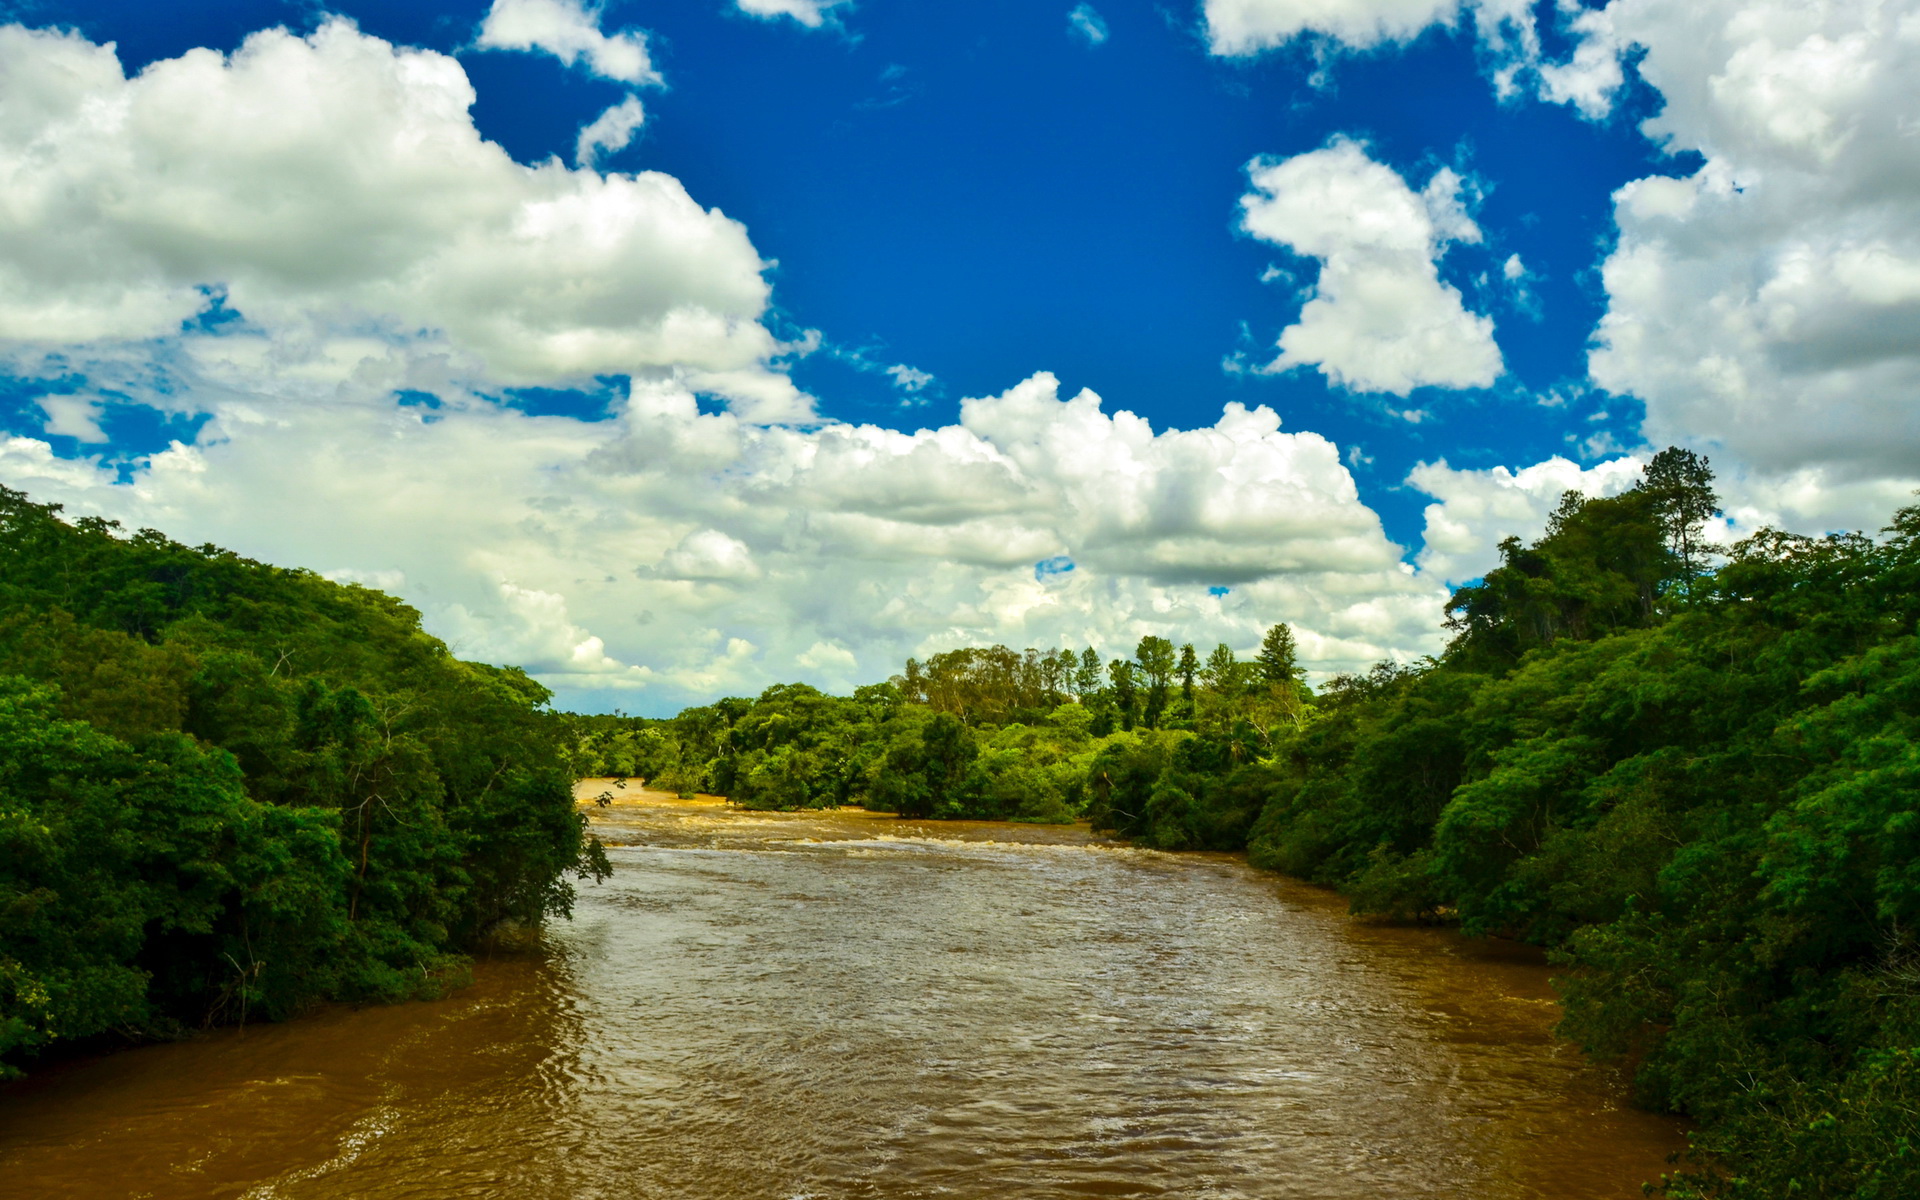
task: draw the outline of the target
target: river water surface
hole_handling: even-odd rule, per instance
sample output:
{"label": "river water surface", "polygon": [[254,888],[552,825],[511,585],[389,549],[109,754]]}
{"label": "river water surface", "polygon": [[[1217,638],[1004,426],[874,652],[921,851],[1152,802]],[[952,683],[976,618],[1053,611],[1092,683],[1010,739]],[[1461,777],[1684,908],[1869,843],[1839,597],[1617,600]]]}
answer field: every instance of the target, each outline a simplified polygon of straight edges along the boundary
{"label": "river water surface", "polygon": [[1222,856],[1165,854],[1110,845],[1078,829],[897,821],[864,813],[748,814],[628,789],[594,817],[616,868],[607,884],[583,887],[574,922],[556,922],[539,948],[480,961],[474,985],[443,1001],[321,1015],[58,1066],[0,1092],[0,1196],[192,1198],[740,1198],[1129,1196],[1580,1200],[1635,1196],[1682,1141],[1676,1124],[1624,1107],[1619,1081],[1548,1036],[1556,1011],[1544,966],[1515,948],[1351,921],[1339,901]]}

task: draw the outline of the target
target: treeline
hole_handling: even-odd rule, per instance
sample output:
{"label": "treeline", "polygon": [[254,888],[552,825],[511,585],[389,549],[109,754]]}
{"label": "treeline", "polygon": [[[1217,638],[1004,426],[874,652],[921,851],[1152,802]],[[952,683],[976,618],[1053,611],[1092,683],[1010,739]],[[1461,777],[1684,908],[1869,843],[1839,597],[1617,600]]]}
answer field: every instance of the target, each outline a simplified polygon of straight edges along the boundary
{"label": "treeline", "polygon": [[1283,625],[1250,664],[1149,639],[1122,663],[1085,653],[964,650],[940,655],[843,700],[795,684],[653,722],[617,722],[578,732],[581,763],[638,775],[768,808],[853,803],[919,815],[1058,820],[1079,816],[1152,847],[1246,848],[1254,863],[1341,888],[1359,912],[1450,923],[1547,946],[1562,972],[1566,1036],[1630,1066],[1641,1102],[1697,1118],[1699,1158],[1662,1186],[1668,1196],[1891,1198],[1920,1195],[1920,507],[1901,510],[1878,540],[1854,533],[1813,539],[1768,530],[1714,556],[1700,534],[1717,505],[1706,461],[1668,449],[1632,492],[1601,500],[1568,493],[1537,542],[1504,542],[1499,566],[1450,600],[1451,645],[1442,657],[1300,687]]}
{"label": "treeline", "polygon": [[[839,699],[802,684],[776,685],[753,700],[729,698],[662,721],[607,716],[574,718],[580,773],[643,777],[668,791],[718,793],[749,809],[793,809],[859,805],[912,817],[999,819],[1056,823],[1123,809],[1127,799],[1113,800],[1114,779],[1139,774],[1136,762],[1217,750],[1226,765],[1250,764],[1275,749],[1275,736],[1306,719],[1313,694],[1300,681],[1291,631],[1284,623],[1271,628],[1256,660],[1244,662],[1222,644],[1201,663],[1193,647],[1150,636],[1142,639],[1133,658],[1101,663],[1096,651],[965,649],[934,655],[925,665],[910,659],[901,674]],[[1243,846],[1246,826],[1222,832],[1203,820],[1190,829],[1166,824],[1126,832],[1165,849]]]}
{"label": "treeline", "polygon": [[569,875],[605,872],[605,860],[572,803],[568,728],[546,708],[549,693],[518,670],[461,662],[421,630],[418,614],[384,594],[258,563],[210,546],[188,548],[147,529],[129,537],[97,518],[69,522],[17,492],[0,487],[0,1078],[14,1073],[52,1045],[159,1036],[216,1023],[282,1017],[321,1000],[389,1000],[433,992],[462,973],[462,952],[505,921],[532,923],[571,908]]}

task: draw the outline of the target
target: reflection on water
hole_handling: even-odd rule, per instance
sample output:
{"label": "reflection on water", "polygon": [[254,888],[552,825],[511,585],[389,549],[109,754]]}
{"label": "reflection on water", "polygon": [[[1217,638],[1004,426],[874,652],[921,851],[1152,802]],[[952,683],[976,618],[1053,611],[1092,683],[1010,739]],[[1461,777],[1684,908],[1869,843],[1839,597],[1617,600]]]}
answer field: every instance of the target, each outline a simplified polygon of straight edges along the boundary
{"label": "reflection on water", "polygon": [[0,1194],[25,1196],[666,1198],[1151,1196],[1579,1198],[1633,1196],[1681,1140],[1673,1123],[1621,1107],[1617,1082],[1547,1036],[1555,1012],[1544,969],[1525,954],[1430,932],[1355,924],[1325,894],[1256,873],[1228,856],[1170,855],[1111,846],[1074,829],[899,822],[866,814],[751,815],[630,790],[597,817],[617,870],[549,934],[544,952],[481,962],[474,987],[444,1001],[324,1015],[68,1065],[0,1091]]}

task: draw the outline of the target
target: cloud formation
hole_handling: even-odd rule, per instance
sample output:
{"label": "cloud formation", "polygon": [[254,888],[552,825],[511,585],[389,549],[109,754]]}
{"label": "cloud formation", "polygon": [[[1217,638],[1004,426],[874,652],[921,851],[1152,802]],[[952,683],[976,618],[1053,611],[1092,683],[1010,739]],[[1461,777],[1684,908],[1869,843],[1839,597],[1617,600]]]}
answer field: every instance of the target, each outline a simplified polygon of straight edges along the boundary
{"label": "cloud formation", "polygon": [[905,657],[963,644],[1088,645],[1125,653],[1146,633],[1229,643],[1250,654],[1268,623],[1292,620],[1315,670],[1361,668],[1383,656],[1435,650],[1443,590],[1402,563],[1329,442],[1315,434],[1283,432],[1272,410],[1229,405],[1211,427],[1162,431],[1084,391],[1066,398],[1043,372],[1000,394],[964,401],[958,423],[907,433],[866,425],[769,426],[701,408],[683,382],[638,382],[604,422],[537,417],[450,390],[437,410],[396,404],[392,392],[359,382],[400,368],[334,358],[265,374],[245,356],[199,353],[192,378],[161,389],[221,399],[197,441],[160,452],[122,484],[108,467],[54,458],[40,440],[14,437],[0,447],[0,476],[37,497],[346,577],[393,583],[463,655],[526,663],[570,702],[663,710],[719,692],[748,692],[794,676],[839,689],[890,674]]}
{"label": "cloud formation", "polygon": [[626,29],[610,36],[601,32],[598,11],[575,0],[494,0],[476,38],[476,46],[487,49],[547,52],[569,66],[581,65],[599,77],[636,86],[661,84],[663,80],[652,64],[645,33]]}
{"label": "cloud formation", "polygon": [[1372,160],[1359,143],[1339,137],[1322,149],[1283,160],[1260,158],[1247,165],[1253,190],[1241,199],[1243,231],[1321,261],[1319,277],[1298,321],[1280,334],[1278,355],[1261,369],[1274,372],[1316,365],[1332,382],[1359,391],[1407,395],[1415,386],[1486,387],[1504,370],[1490,318],[1466,311],[1459,291],[1440,279],[1436,262],[1449,242],[1479,242],[1481,234],[1460,201],[1461,178],[1444,167],[1416,194],[1394,170]]}
{"label": "cloud formation", "polygon": [[773,419],[809,417],[811,403],[768,363],[784,349],[759,321],[769,299],[761,261],[741,224],[694,202],[676,178],[656,172],[611,176],[550,162],[525,168],[478,134],[467,111],[476,98],[460,64],[443,54],[395,47],[334,18],[303,39],[280,29],[253,34],[231,57],[197,49],[126,78],[112,50],[74,34],[0,27],[0,168],[8,182],[8,202],[0,211],[0,341],[45,345],[169,337],[218,305],[245,318],[270,356],[282,341],[372,335],[417,342],[501,385],[563,385],[599,375],[680,371]]}
{"label": "cloud formation", "polygon": [[1608,303],[1589,366],[1597,384],[1647,402],[1646,436],[1719,448],[1765,472],[1823,471],[1833,478],[1913,479],[1920,468],[1920,161],[1912,151],[1920,99],[1911,82],[1920,68],[1920,14],[1862,0],[1810,5],[1770,0],[1673,6],[1615,0],[1594,33],[1609,54],[1644,48],[1638,70],[1668,101],[1644,130],[1671,151],[1697,151],[1707,162],[1689,177],[1654,176],[1628,183],[1614,197],[1620,239],[1601,270]]}
{"label": "cloud formation", "polygon": [[1607,304],[1588,363],[1592,383],[1645,401],[1643,436],[1654,446],[1678,442],[1714,452],[1742,505],[1735,528],[1771,518],[1814,531],[1874,522],[1920,480],[1920,182],[1911,133],[1920,123],[1920,95],[1909,85],[1920,66],[1920,15],[1909,5],[1850,0],[1811,5],[1788,0],[1615,0],[1596,8],[1561,5],[1557,16],[1574,49],[1562,62],[1544,59],[1530,5],[1514,0],[1208,0],[1204,12],[1213,53],[1248,57],[1306,36],[1357,49],[1404,41],[1471,13],[1496,92],[1510,98],[1526,87],[1593,120],[1609,116],[1632,70],[1662,95],[1664,105],[1642,130],[1670,153],[1699,153],[1705,164],[1684,178],[1658,174],[1628,183],[1614,195],[1618,238],[1601,269]]}
{"label": "cloud formation", "polygon": [[764,20],[775,20],[783,17],[790,18],[806,28],[815,29],[832,26],[838,19],[837,10],[844,6],[851,7],[852,0],[735,0],[735,7],[741,13]]}
{"label": "cloud formation", "polygon": [[644,109],[637,96],[629,95],[620,104],[611,106],[581,130],[576,144],[575,165],[585,168],[594,167],[602,154],[615,153],[627,147],[647,119]]}
{"label": "cloud formation", "polygon": [[44,428],[49,435],[71,437],[83,443],[101,444],[110,440],[99,424],[103,406],[96,400],[76,395],[47,395],[37,402],[45,417]]}
{"label": "cloud formation", "polygon": [[1406,482],[1437,501],[1426,507],[1423,546],[1416,560],[1423,571],[1454,586],[1477,577],[1498,564],[1497,544],[1509,536],[1529,543],[1544,534],[1549,516],[1567,491],[1578,491],[1591,497],[1613,496],[1630,489],[1639,481],[1646,460],[1639,457],[1622,457],[1584,469],[1570,460],[1557,456],[1516,471],[1500,466],[1484,470],[1452,469],[1444,459],[1416,465]]}
{"label": "cloud formation", "polygon": [[1255,55],[1305,35],[1320,35],[1356,48],[1368,48],[1383,43],[1409,40],[1433,25],[1453,23],[1461,7],[1461,0],[1204,0],[1203,17],[1211,51],[1219,56],[1240,57]]}

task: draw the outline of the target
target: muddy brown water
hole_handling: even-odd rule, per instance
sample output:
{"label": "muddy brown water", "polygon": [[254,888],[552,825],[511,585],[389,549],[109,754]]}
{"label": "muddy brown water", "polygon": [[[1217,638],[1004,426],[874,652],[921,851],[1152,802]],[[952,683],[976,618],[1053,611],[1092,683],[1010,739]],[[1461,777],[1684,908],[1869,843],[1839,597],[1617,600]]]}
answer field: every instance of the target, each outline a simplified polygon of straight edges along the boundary
{"label": "muddy brown water", "polygon": [[617,870],[605,885],[583,886],[575,920],[555,924],[538,948],[481,960],[472,987],[439,1002],[347,1010],[61,1065],[0,1091],[0,1194],[8,1197],[699,1198],[969,1197],[1630,1198],[1683,1141],[1675,1123],[1625,1107],[1619,1080],[1548,1034],[1556,1013],[1546,967],[1516,948],[1351,921],[1338,900],[1217,855],[1171,855],[1111,845],[1080,829],[899,821],[866,813],[745,814],[629,788],[594,817]]}

